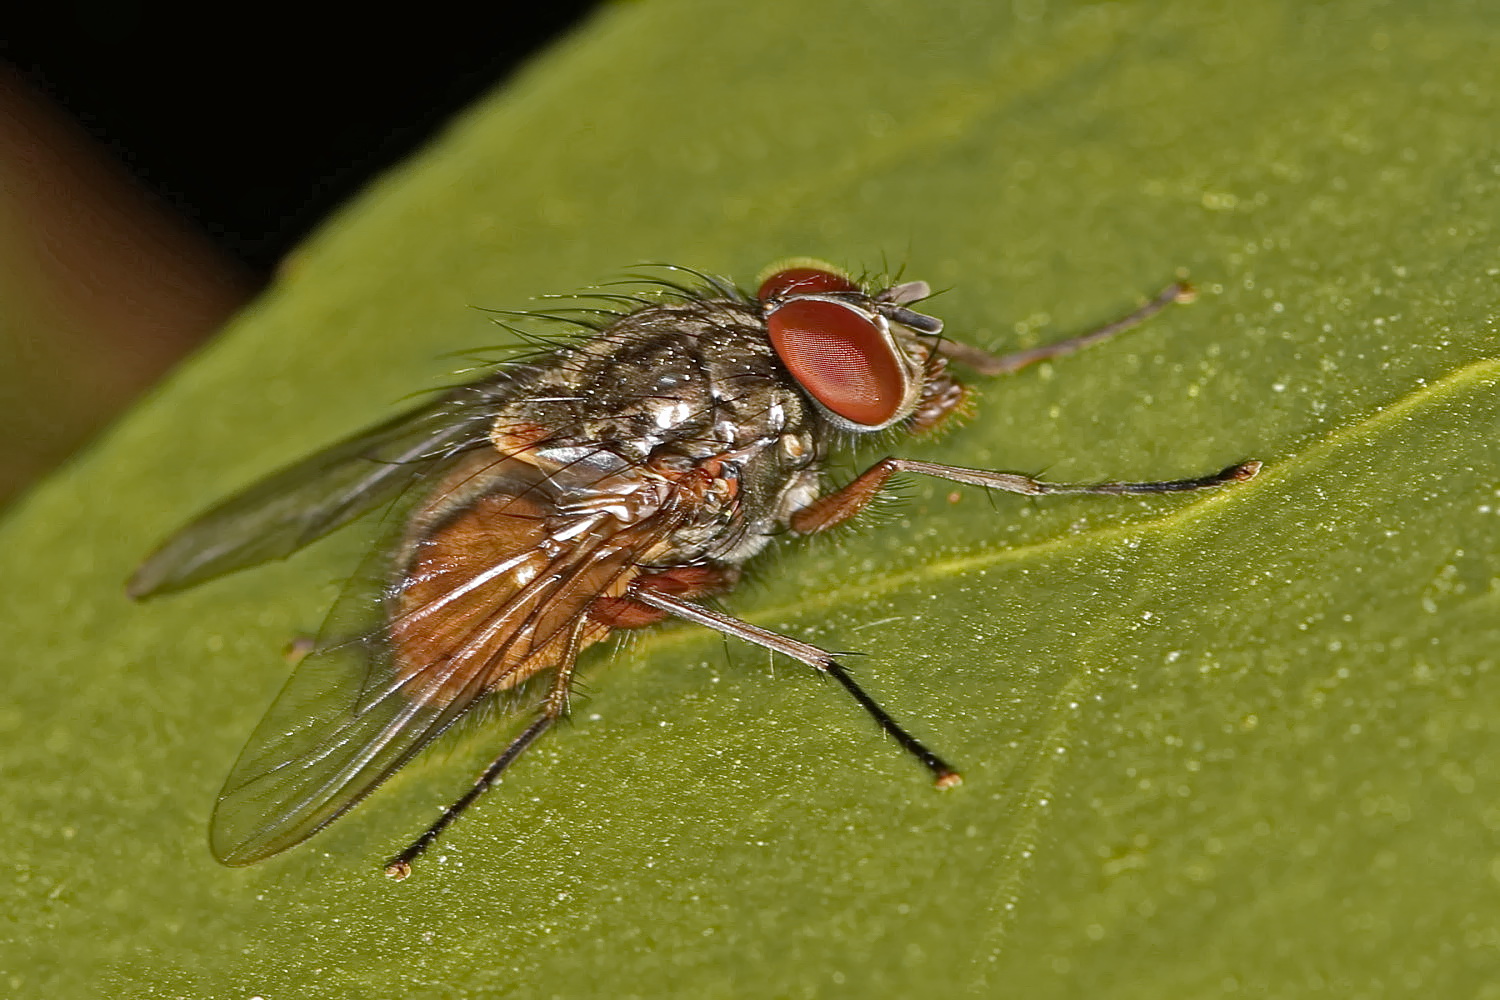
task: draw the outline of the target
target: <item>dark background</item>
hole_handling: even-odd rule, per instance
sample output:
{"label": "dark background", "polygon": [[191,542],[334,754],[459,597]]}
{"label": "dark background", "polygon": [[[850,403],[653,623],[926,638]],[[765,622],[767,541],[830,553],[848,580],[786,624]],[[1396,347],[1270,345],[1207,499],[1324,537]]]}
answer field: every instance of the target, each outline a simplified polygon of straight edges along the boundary
{"label": "dark background", "polygon": [[0,22],[0,56],[116,154],[148,189],[191,220],[229,253],[263,274],[321,218],[387,166],[405,157],[456,112],[510,74],[519,63],[574,25],[596,4],[582,0],[518,4],[414,3],[400,6],[398,18],[354,6],[226,5],[187,8],[122,0],[18,4]]}

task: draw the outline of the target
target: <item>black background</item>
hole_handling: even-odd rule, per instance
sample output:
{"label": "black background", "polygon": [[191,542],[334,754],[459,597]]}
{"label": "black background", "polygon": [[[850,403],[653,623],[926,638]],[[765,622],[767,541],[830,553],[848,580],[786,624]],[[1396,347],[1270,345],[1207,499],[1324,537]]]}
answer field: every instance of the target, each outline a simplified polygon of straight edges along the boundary
{"label": "black background", "polygon": [[411,152],[455,113],[511,73],[522,61],[583,19],[595,4],[579,0],[462,5],[446,2],[401,4],[394,15],[363,6],[216,5],[190,8],[103,0],[36,4],[6,14],[0,24],[0,55],[116,154],[145,186],[194,222],[228,253],[264,274],[322,217],[357,191],[367,179]]}

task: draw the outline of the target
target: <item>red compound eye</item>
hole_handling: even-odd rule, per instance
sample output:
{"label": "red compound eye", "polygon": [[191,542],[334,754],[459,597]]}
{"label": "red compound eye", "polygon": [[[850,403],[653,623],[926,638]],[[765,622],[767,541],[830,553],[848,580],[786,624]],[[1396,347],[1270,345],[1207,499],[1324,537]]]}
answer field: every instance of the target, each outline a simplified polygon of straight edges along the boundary
{"label": "red compound eye", "polygon": [[886,424],[899,413],[907,394],[907,375],[892,343],[868,314],[850,305],[825,300],[793,298],[771,312],[767,319],[769,337],[776,353],[799,384],[825,408],[855,424],[872,428]]}
{"label": "red compound eye", "polygon": [[761,284],[757,297],[762,301],[798,294],[824,294],[857,291],[859,287],[843,275],[812,267],[795,267],[774,273]]}

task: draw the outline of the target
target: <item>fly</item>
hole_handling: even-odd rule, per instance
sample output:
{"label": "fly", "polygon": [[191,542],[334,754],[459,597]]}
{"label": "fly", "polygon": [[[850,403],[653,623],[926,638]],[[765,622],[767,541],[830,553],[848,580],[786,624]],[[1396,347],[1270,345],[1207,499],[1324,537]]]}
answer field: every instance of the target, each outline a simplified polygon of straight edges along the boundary
{"label": "fly", "polygon": [[982,375],[1004,375],[1114,336],[1192,294],[1175,284],[1138,310],[1098,330],[1031,350],[999,356],[941,337],[942,321],[912,308],[931,293],[920,280],[871,288],[822,263],[773,268],[752,295],[721,278],[694,273],[694,283],[662,281],[655,296],[596,292],[576,335],[529,358],[491,367],[483,377],[284,469],[204,513],[167,540],[133,575],[128,593],[143,599],[281,557],[378,508],[387,508],[386,528],[237,760],[217,800],[209,837],[214,855],[226,865],[250,865],[300,843],[353,807],[477,704],[500,694],[535,712],[527,726],[439,819],[386,864],[395,879],[566,712],[578,654],[613,633],[677,617],[792,657],[832,677],[943,789],[960,782],[959,773],[885,711],[828,651],[719,612],[702,601],[733,590],[745,564],[780,533],[807,535],[831,529],[858,515],[898,472],[1027,495],[1183,493],[1248,480],[1261,466],[1252,460],[1203,477],[1158,482],[1050,483],[1022,475],[887,457],[838,488],[826,488],[822,470],[831,453],[860,436],[888,430],[922,435],[948,420],[969,394],[949,370],[954,361]]}

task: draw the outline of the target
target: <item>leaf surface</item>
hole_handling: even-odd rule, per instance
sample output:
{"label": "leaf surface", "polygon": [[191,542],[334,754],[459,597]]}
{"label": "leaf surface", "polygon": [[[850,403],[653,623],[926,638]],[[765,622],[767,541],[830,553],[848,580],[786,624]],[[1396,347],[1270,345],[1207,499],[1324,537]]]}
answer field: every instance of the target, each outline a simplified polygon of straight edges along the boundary
{"label": "leaf surface", "polygon": [[[1481,8],[1362,3],[1071,5],[777,3],[614,5],[327,226],[253,308],[96,448],[32,495],[3,528],[9,696],[0,710],[10,842],[4,970],[14,995],[256,996],[931,996],[1486,995],[1497,975],[1497,647],[1500,601],[1495,94],[1492,17]],[[1193,476],[1251,456],[1267,463],[1258,481],[1208,497],[1018,499],[915,480],[878,522],[833,540],[778,546],[727,606],[750,620],[835,648],[860,649],[860,679],[898,717],[966,772],[963,787],[939,795],[833,685],[687,626],[658,628],[587,660],[573,724],[548,737],[404,885],[383,879],[378,862],[421,828],[510,733],[494,720],[424,758],[306,848],[243,871],[217,867],[203,842],[214,791],[287,671],[275,651],[316,624],[360,554],[353,530],[283,562],[134,607],[122,581],[162,535],[207,503],[327,441],[398,412],[406,394],[443,382],[450,352],[503,338],[466,306],[512,306],[613,276],[636,261],[669,260],[749,279],[768,261],[796,253],[877,270],[886,261],[947,291],[930,305],[953,336],[989,347],[1027,346],[1113,318],[1187,268],[1201,300],[1092,351],[977,388],[974,419],[941,439],[891,445],[913,457],[1081,480]]]}

